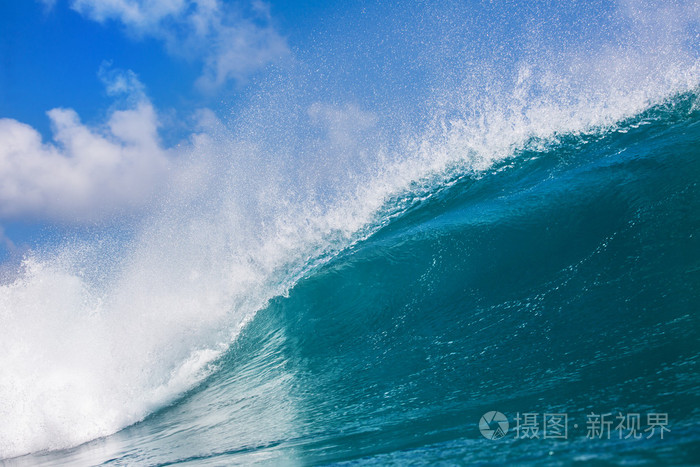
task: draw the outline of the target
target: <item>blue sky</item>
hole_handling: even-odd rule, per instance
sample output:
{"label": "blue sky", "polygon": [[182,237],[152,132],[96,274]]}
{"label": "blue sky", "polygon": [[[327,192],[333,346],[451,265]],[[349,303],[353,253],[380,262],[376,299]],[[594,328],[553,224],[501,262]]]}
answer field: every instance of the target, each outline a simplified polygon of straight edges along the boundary
{"label": "blue sky", "polygon": [[607,1],[447,1],[432,2],[346,1],[110,0],[13,0],[0,3],[0,257],[86,229],[112,228],[122,219],[141,215],[182,154],[176,150],[202,128],[202,121],[217,122],[235,133],[241,115],[261,114],[260,138],[286,142],[289,152],[304,146],[303,139],[325,130],[331,146],[370,128],[384,134],[414,128],[433,115],[451,89],[459,88],[467,94],[470,87],[496,93],[502,80],[516,79],[524,61],[557,65],[608,47],[630,46],[630,36],[641,58],[677,44],[663,35],[696,38],[698,7],[692,2],[663,2]]}

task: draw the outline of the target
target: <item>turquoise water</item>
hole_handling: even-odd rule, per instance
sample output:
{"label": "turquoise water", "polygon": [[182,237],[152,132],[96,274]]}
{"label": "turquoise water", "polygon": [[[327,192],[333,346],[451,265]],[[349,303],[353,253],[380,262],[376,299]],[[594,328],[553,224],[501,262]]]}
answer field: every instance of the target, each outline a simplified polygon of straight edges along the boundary
{"label": "turquoise water", "polygon": [[[290,289],[278,294],[248,320],[230,346],[214,359],[205,378],[135,425],[73,448],[33,454],[6,461],[8,465],[73,463],[115,465],[226,465],[259,462],[274,464],[405,464],[518,462],[681,463],[700,463],[699,295],[700,289],[700,102],[697,90],[677,95],[615,124],[530,141],[483,171],[449,165],[436,180],[414,184],[385,201],[361,236],[300,269]],[[668,433],[621,439],[613,424],[611,436],[592,439],[587,427],[589,414],[637,414],[641,414],[641,431],[648,427],[648,414],[666,414]],[[516,416],[525,413],[568,415],[566,439],[516,438]],[[486,439],[479,430],[479,419],[488,411],[500,411],[509,419],[509,429],[502,439]]]}

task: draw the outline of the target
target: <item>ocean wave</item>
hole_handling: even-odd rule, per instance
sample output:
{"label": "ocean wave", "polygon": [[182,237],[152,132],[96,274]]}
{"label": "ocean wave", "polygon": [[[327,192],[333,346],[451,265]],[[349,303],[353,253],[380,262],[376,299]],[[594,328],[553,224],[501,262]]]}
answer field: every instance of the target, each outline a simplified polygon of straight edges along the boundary
{"label": "ocean wave", "polygon": [[[528,76],[524,71],[508,98],[471,107],[479,110],[464,118],[436,118],[420,136],[409,138],[392,150],[377,148],[375,157],[360,170],[348,169],[345,184],[312,186],[307,192],[252,173],[260,167],[236,167],[196,196],[164,203],[162,213],[146,220],[129,241],[77,242],[52,251],[29,253],[17,274],[0,286],[0,369],[0,458],[69,447],[112,434],[168,406],[188,405],[206,391],[226,392],[213,399],[259,397],[252,387],[269,392],[269,409],[251,413],[235,403],[226,415],[255,427],[240,435],[251,446],[273,446],[277,438],[321,430],[319,445],[377,436],[373,430],[390,430],[385,442],[394,449],[411,449],[413,444],[389,441],[411,438],[402,427],[406,420],[437,420],[436,434],[420,441],[442,442],[465,423],[454,421],[499,401],[508,410],[546,390],[557,391],[607,361],[626,363],[609,352],[587,364],[582,353],[594,351],[581,340],[590,339],[632,358],[649,358],[645,352],[664,345],[654,332],[641,348],[628,337],[643,326],[660,326],[675,339],[686,339],[682,324],[665,326],[672,318],[683,324],[691,320],[685,270],[695,259],[673,265],[645,253],[651,244],[672,256],[684,247],[646,238],[661,233],[686,238],[697,210],[679,209],[675,203],[692,203],[698,110],[697,83],[686,78],[656,93],[610,94],[604,99],[580,100],[573,104],[519,99]],[[227,363],[240,357],[241,332],[265,320],[283,320],[267,330],[280,346],[267,356],[244,355],[249,370]],[[574,358],[553,362],[536,347],[524,361],[522,338],[550,340],[554,336],[575,346],[547,344],[545,348]],[[193,156],[223,151],[212,138],[192,145]],[[335,421],[322,429],[292,427],[303,417]],[[649,286],[650,274],[679,299],[669,304],[657,297],[660,287]],[[343,459],[310,450],[306,453],[313,462]],[[610,331],[630,319],[640,321],[638,329]],[[295,342],[294,365],[278,353]],[[642,310],[673,310],[670,317],[646,316]],[[575,394],[571,400],[586,408],[585,395]],[[685,364],[687,357],[672,357],[668,365]],[[278,365],[293,365],[292,375],[279,370]],[[584,319],[596,307],[606,314]],[[627,388],[627,379],[613,382]],[[615,346],[611,339],[627,337]]]}

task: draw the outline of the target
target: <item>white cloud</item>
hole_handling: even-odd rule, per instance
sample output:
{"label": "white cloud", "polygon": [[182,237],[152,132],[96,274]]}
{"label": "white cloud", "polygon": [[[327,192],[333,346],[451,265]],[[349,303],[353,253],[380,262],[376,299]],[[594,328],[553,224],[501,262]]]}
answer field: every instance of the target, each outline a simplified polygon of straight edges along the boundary
{"label": "white cloud", "polygon": [[170,54],[204,62],[203,70],[197,84],[205,90],[212,90],[230,80],[242,82],[252,73],[287,56],[289,52],[286,40],[274,29],[268,6],[261,1],[254,1],[247,16],[242,13],[241,8],[215,0],[72,0],[71,7],[89,19],[102,23],[112,20],[121,23],[128,34],[136,38],[153,37],[164,42],[166,48]]}
{"label": "white cloud", "polygon": [[160,0],[152,1],[130,0],[73,0],[72,7],[77,11],[86,16],[101,23],[111,19],[119,20],[126,26],[142,32],[154,27],[166,17],[180,15],[184,10],[186,6],[185,0]]}
{"label": "white cloud", "polygon": [[229,27],[221,29],[216,47],[217,52],[206,57],[203,73],[197,84],[205,89],[212,89],[220,86],[231,79],[241,82],[252,72],[276,61],[288,53],[286,41],[271,28],[261,28],[249,23],[233,28]]}
{"label": "white cloud", "polygon": [[150,199],[169,170],[170,163],[165,150],[161,148],[158,136],[158,120],[155,110],[142,91],[142,87],[133,73],[108,72],[103,69],[101,73],[110,93],[127,93],[129,105],[126,109],[112,111],[104,125],[91,128],[81,122],[76,112],[70,109],[55,108],[47,113],[52,125],[53,141],[44,143],[39,132],[30,126],[12,119],[0,119],[0,217],[7,218],[32,216],[48,218],[65,222],[84,222],[102,219],[118,211],[139,209]]}
{"label": "white cloud", "polygon": [[312,123],[324,129],[330,142],[333,144],[341,146],[350,146],[357,142],[363,133],[372,128],[377,124],[378,120],[377,116],[373,113],[365,111],[352,104],[348,104],[344,106],[338,106],[316,102],[311,105],[307,112]]}
{"label": "white cloud", "polygon": [[98,72],[98,76],[105,87],[107,94],[111,96],[125,95],[132,101],[146,101],[147,99],[144,86],[133,71],[129,70],[125,71],[111,68],[111,62],[106,61],[101,64]]}

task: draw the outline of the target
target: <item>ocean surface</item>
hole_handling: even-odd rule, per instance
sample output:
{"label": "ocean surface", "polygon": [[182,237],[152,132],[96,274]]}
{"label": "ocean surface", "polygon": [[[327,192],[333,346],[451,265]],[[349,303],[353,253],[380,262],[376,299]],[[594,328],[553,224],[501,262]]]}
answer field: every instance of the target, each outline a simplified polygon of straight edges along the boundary
{"label": "ocean surface", "polygon": [[[276,228],[277,236],[240,263],[220,265],[221,248],[209,251],[219,221],[210,221],[207,237],[198,238],[203,223],[171,230],[167,221],[143,234],[143,238],[175,238],[172,251],[137,239],[108,278],[75,267],[74,252],[90,258],[105,256],[79,245],[51,259],[25,259],[23,276],[1,287],[4,310],[24,310],[23,318],[4,316],[14,326],[4,363],[22,362],[2,383],[2,394],[16,396],[3,410],[2,452],[5,465],[177,465],[454,464],[502,463],[695,464],[700,463],[700,132],[700,95],[697,88],[670,95],[626,116],[587,127],[528,136],[489,161],[452,157],[438,167],[403,166],[381,180],[382,195],[363,205],[374,184],[339,208],[322,211],[323,225],[308,216],[302,227]],[[44,333],[29,305],[47,296],[83,318],[66,323],[60,312],[48,320],[60,327],[64,341]],[[221,293],[222,270],[241,275],[236,289]],[[178,293],[157,284],[142,292],[139,284],[165,274]],[[493,410],[504,414],[508,427],[491,419],[479,426],[483,416]],[[43,336],[47,350],[37,356],[27,341]],[[142,309],[168,308],[171,312],[143,317]],[[204,306],[223,312],[193,320]],[[386,188],[387,181],[402,177],[403,183]],[[261,257],[279,259],[261,266]]]}

